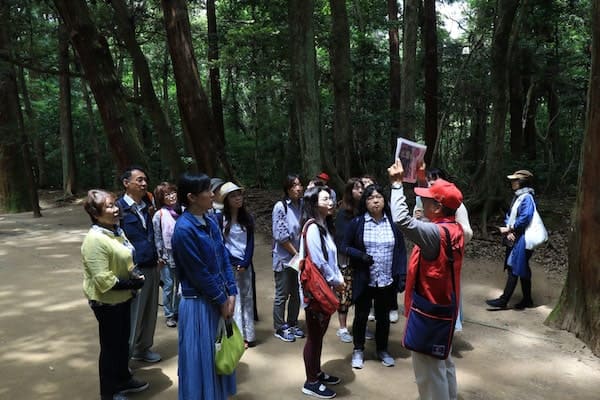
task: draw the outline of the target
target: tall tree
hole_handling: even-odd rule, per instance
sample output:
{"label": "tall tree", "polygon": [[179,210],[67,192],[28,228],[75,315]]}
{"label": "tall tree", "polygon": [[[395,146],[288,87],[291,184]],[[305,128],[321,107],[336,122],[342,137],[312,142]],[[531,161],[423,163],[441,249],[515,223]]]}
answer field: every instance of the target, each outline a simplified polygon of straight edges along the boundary
{"label": "tall tree", "polygon": [[330,0],[330,4],[332,16],[332,32],[330,50],[330,59],[333,83],[334,111],[333,133],[336,152],[336,171],[345,178],[349,178],[352,172],[351,167],[352,130],[350,123],[351,119],[350,94],[351,67],[350,48],[350,31],[345,0]]}
{"label": "tall tree", "polygon": [[297,126],[300,142],[300,156],[302,160],[302,168],[305,176],[315,176],[322,167],[322,147],[320,125],[320,115],[316,73],[316,52],[315,54],[313,16],[314,0],[289,0],[288,5],[288,14],[290,30],[290,78],[293,101],[293,110],[290,116],[293,125]]}
{"label": "tall tree", "polygon": [[425,119],[424,124],[424,137],[427,148],[425,156],[425,163],[431,164],[437,139],[438,127],[438,63],[437,40],[437,18],[436,13],[435,0],[424,0],[424,12],[423,39],[425,56],[424,59],[424,71],[425,75],[424,86]]}
{"label": "tall tree", "polygon": [[223,107],[221,86],[220,79],[218,31],[215,4],[215,0],[207,0],[206,4],[207,8],[208,52],[210,89],[212,111],[214,119],[216,134],[214,144],[222,168],[226,176],[233,180],[234,174],[226,155],[226,143],[223,113]]}
{"label": "tall tree", "polygon": [[177,151],[175,136],[169,121],[157,97],[147,60],[140,47],[135,32],[134,19],[124,0],[110,0],[112,5],[120,36],[132,58],[134,71],[140,91],[140,99],[152,122],[157,135],[160,148],[161,160],[167,164],[171,179],[178,177],[183,170],[183,163]]}
{"label": "tall tree", "polygon": [[404,0],[404,8],[403,41],[401,75],[401,90],[400,105],[401,109],[400,114],[400,132],[403,137],[411,139],[415,138],[416,118],[415,110],[417,71],[417,57],[416,50],[417,46],[418,20],[418,13],[420,0]]}
{"label": "tall tree", "polygon": [[71,88],[69,47],[68,33],[63,23],[59,27],[59,68],[60,72],[59,81],[59,119],[61,148],[62,170],[62,181],[64,196],[69,197],[73,196],[77,190],[76,179],[75,153],[73,133],[72,107],[71,100]]}
{"label": "tall tree", "polygon": [[557,305],[547,319],[546,323],[552,326],[570,331],[588,345],[595,355],[600,356],[600,295],[600,267],[600,244],[596,235],[600,228],[600,195],[598,185],[600,178],[599,162],[600,158],[600,1],[594,0],[592,4],[592,47],[591,74],[589,85],[586,125],[580,164],[577,197],[570,229],[569,248],[569,268],[566,282]]}
{"label": "tall tree", "polygon": [[95,98],[117,167],[121,170],[132,164],[147,165],[147,158],[140,143],[137,131],[129,113],[129,109],[126,103],[122,86],[116,72],[115,66],[106,40],[98,31],[91,18],[89,10],[85,0],[53,0],[61,17],[68,30],[71,42],[78,55],[85,74]]}
{"label": "tall tree", "polygon": [[502,165],[505,133],[505,124],[508,105],[507,100],[508,76],[510,54],[509,49],[509,38],[519,3],[519,0],[502,0],[497,3],[498,7],[494,27],[491,52],[491,95],[493,107],[485,167],[483,179],[484,185],[480,193],[483,202],[482,221],[482,230],[485,236],[487,227],[486,221],[488,216],[501,200],[500,187],[498,177],[502,175],[500,170]]}
{"label": "tall tree", "polygon": [[[389,76],[390,86],[390,103],[391,125],[391,133],[392,145],[395,146],[395,139],[402,134],[400,126],[400,119],[401,105],[400,101],[401,91],[401,67],[399,51],[400,41],[399,42],[398,0],[388,0],[388,38],[390,66]],[[332,0],[332,4],[336,2]]]}
{"label": "tall tree", "polygon": [[[0,58],[0,211],[5,212],[17,212],[33,210],[34,216],[41,216],[37,192],[37,187],[33,174],[28,144],[25,137],[14,66],[8,62],[4,58]],[[4,23],[0,25],[0,54],[12,55],[11,36],[8,30],[9,24]],[[10,21],[10,9],[8,0],[0,0],[0,21]]]}
{"label": "tall tree", "polygon": [[215,138],[217,134],[208,98],[200,80],[192,39],[187,4],[186,0],[161,0],[169,50],[171,57],[177,90],[177,96],[183,130],[188,140],[198,168],[209,175],[213,175],[215,168]]}

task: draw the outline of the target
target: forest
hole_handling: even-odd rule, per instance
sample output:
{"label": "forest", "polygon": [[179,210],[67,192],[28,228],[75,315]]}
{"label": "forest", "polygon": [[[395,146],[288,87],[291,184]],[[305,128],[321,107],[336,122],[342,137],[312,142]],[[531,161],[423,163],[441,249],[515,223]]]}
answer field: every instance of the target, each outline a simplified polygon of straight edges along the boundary
{"label": "forest", "polygon": [[[119,172],[132,163],[146,167],[153,182],[176,178],[182,171],[197,171],[230,179],[253,188],[278,188],[285,172],[299,172],[306,180],[325,170],[338,190],[349,177],[366,173],[381,177],[392,160],[397,136],[427,144],[426,164],[446,169],[461,188],[470,211],[481,220],[481,235],[487,236],[489,220],[507,206],[506,174],[523,167],[534,172],[539,195],[577,195],[571,226],[568,278],[562,298],[548,322],[576,333],[600,355],[599,281],[598,261],[600,248],[591,238],[598,227],[598,204],[593,189],[598,181],[598,49],[598,0],[386,0],[216,0],[196,1],[174,0],[0,0],[0,93],[0,212],[32,211],[40,216],[37,189],[61,189],[67,198],[92,187],[116,188]],[[448,7],[460,10],[459,17],[449,17],[439,11]]]}

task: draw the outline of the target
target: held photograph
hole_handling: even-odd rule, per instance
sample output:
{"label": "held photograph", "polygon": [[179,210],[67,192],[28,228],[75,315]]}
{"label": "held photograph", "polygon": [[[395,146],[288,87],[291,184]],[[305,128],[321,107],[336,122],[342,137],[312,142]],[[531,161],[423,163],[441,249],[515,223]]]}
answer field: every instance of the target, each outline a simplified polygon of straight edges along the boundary
{"label": "held photograph", "polygon": [[394,159],[400,159],[405,172],[403,181],[409,183],[415,183],[417,179],[417,172],[418,166],[423,160],[427,148],[426,146],[404,138],[400,137],[397,140],[397,145]]}

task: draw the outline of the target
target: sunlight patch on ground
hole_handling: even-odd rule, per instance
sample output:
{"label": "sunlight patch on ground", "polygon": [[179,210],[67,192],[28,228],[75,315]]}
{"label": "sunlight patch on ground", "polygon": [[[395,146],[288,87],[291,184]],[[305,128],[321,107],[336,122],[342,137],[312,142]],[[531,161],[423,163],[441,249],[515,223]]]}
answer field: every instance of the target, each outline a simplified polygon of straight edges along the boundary
{"label": "sunlight patch on ground", "polygon": [[56,304],[41,308],[41,311],[48,312],[65,311],[74,309],[83,306],[81,305],[85,303],[85,300],[80,298],[69,302],[64,302],[57,304]]}

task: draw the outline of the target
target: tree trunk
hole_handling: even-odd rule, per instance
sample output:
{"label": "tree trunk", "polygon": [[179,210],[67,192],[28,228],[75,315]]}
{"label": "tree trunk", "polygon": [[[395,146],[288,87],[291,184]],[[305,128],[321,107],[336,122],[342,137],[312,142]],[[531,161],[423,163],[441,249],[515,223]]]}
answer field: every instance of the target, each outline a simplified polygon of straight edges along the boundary
{"label": "tree trunk", "polygon": [[72,45],[77,52],[87,80],[94,95],[103,123],[113,155],[119,169],[123,170],[132,164],[147,165],[147,159],[141,145],[126,102],[120,80],[118,79],[106,39],[99,34],[92,20],[87,6],[84,0],[53,0],[62,19],[67,27]]}
{"label": "tree trunk", "polygon": [[520,56],[522,51],[515,47],[511,59],[511,63],[513,67],[509,69],[509,79],[510,119],[510,147],[512,159],[519,160],[523,152],[523,112],[524,108],[523,93],[524,95],[523,80],[520,66],[522,60]]}
{"label": "tree trunk", "polygon": [[155,90],[147,60],[140,47],[135,35],[135,28],[133,24],[134,20],[124,0],[112,0],[111,4],[115,12],[114,15],[119,29],[120,37],[123,41],[129,53],[132,58],[135,75],[138,79],[138,84],[141,96],[142,103],[152,122],[157,135],[160,149],[161,159],[167,165],[169,172],[169,176],[172,180],[179,176],[184,169],[183,163],[177,151],[176,144],[176,139],[173,131],[165,112],[161,106]]}
{"label": "tree trunk", "polygon": [[70,66],[68,33],[64,24],[60,24],[59,29],[59,54],[58,58],[60,74],[59,79],[59,119],[61,147],[62,169],[62,178],[63,190],[65,198],[72,197],[77,191],[76,178],[75,153],[74,146],[71,94]]}
{"label": "tree trunk", "polygon": [[169,49],[171,57],[177,90],[177,96],[183,130],[187,138],[199,170],[211,176],[215,173],[215,139],[217,134],[207,96],[201,83],[194,52],[187,6],[187,2],[183,0],[161,0]]}
{"label": "tree trunk", "polygon": [[586,126],[580,164],[577,198],[570,230],[569,247],[569,267],[567,279],[558,303],[546,321],[548,325],[569,331],[584,342],[596,356],[600,356],[600,294],[600,242],[597,238],[597,233],[600,229],[600,190],[598,184],[600,180],[600,168],[598,162],[600,155],[600,2],[594,0],[592,8],[592,50],[591,77],[589,85]]}
{"label": "tree trunk", "polygon": [[314,0],[289,0],[288,5],[288,15],[290,23],[290,57],[291,89],[294,102],[293,112],[290,116],[297,128],[300,141],[300,155],[304,176],[311,177],[316,175],[322,167],[320,128],[319,103],[316,74],[316,58],[314,42],[313,12],[314,6]]}
{"label": "tree trunk", "polygon": [[23,99],[23,103],[28,123],[24,125],[27,136],[31,139],[33,147],[33,159],[35,159],[34,170],[35,171],[34,175],[38,188],[44,188],[48,185],[47,180],[44,139],[41,136],[39,126],[38,117],[32,105],[25,76],[23,67],[18,67],[18,78],[21,95]]}
{"label": "tree trunk", "polygon": [[403,84],[401,85],[400,110],[400,135],[411,140],[415,138],[416,116],[415,107],[417,72],[417,57],[416,53],[417,43],[417,34],[419,26],[418,21],[418,12],[420,0],[404,0],[403,48],[403,53],[401,69],[401,80]]}
{"label": "tree trunk", "polygon": [[345,180],[351,176],[351,161],[352,138],[350,98],[351,62],[350,53],[350,32],[346,5],[346,1],[330,0],[330,4],[332,16],[332,33],[330,49],[331,53],[330,58],[333,83],[334,111],[333,132],[336,154],[336,170]]}
{"label": "tree trunk", "polygon": [[[401,109],[400,105],[401,87],[401,66],[399,52],[399,43],[398,0],[387,0],[388,10],[388,35],[390,66],[390,83],[390,104],[391,126],[391,140],[392,148],[395,148],[396,138],[402,134],[400,127],[400,115]],[[336,0],[331,0],[331,3],[336,3]]]}
{"label": "tree trunk", "polygon": [[213,114],[216,132],[215,141],[215,149],[220,164],[226,177],[230,179],[234,179],[234,172],[229,163],[226,153],[226,141],[224,123],[222,97],[220,78],[218,35],[216,13],[214,0],[207,0],[206,4],[207,10],[208,40],[208,51],[209,73],[212,112]]}
{"label": "tree trunk", "polygon": [[82,92],[82,96],[85,102],[88,125],[87,135],[91,146],[91,163],[93,171],[94,181],[97,187],[106,187],[107,183],[101,168],[102,153],[100,150],[92,103],[89,94],[86,81],[82,79],[81,84]]}
{"label": "tree trunk", "polygon": [[537,86],[532,80],[531,75],[524,81],[529,87],[527,94],[526,107],[525,109],[523,134],[524,146],[526,157],[530,160],[535,160],[537,151],[537,127],[536,122],[538,105]]}
{"label": "tree trunk", "polygon": [[[34,179],[28,146],[25,139],[14,65],[7,62],[4,58],[0,58],[0,212],[19,212],[33,210],[34,216],[41,216],[38,200],[36,183]],[[0,25],[0,53],[10,55],[12,52],[7,22]],[[10,21],[9,5],[6,0],[0,0],[0,21]]]}
{"label": "tree trunk", "polygon": [[503,173],[501,171],[503,157],[503,147],[505,135],[505,125],[507,110],[507,97],[509,58],[509,40],[514,19],[520,0],[503,0],[498,2],[498,9],[495,21],[491,52],[491,91],[492,107],[491,130],[488,143],[486,162],[483,177],[484,186],[482,192],[483,200],[482,223],[482,231],[485,238],[487,235],[487,217],[502,199],[500,191]]}
{"label": "tree trunk", "polygon": [[436,15],[435,0],[424,0],[424,30],[423,34],[424,50],[425,54],[424,63],[425,78],[424,87],[425,119],[424,124],[424,137],[427,148],[425,156],[425,163],[431,164],[437,138],[438,126],[438,65],[437,42],[437,20]]}

